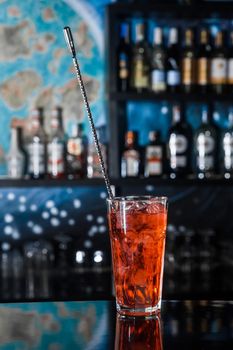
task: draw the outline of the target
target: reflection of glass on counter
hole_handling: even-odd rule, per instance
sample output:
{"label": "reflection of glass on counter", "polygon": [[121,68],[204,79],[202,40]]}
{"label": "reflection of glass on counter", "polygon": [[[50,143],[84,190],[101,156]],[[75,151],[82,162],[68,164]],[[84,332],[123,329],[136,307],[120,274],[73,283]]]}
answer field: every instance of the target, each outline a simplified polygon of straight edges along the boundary
{"label": "reflection of glass on counter", "polygon": [[138,317],[133,317],[128,318],[117,315],[116,327],[115,342],[115,350],[137,350],[141,349],[162,350],[163,348],[162,340],[161,323],[160,316],[159,314],[156,316],[144,318]]}

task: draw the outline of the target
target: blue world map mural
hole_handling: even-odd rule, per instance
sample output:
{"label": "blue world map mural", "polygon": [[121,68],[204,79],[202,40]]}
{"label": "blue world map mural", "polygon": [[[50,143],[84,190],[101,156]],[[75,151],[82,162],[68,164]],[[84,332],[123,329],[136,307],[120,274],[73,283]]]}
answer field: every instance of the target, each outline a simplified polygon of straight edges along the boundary
{"label": "blue world map mural", "polygon": [[58,105],[62,106],[65,131],[69,134],[72,124],[81,121],[85,124],[87,135],[89,131],[84,113],[82,101],[73,72],[72,62],[64,40],[63,28],[66,24],[72,28],[79,55],[80,64],[96,124],[98,126],[105,124],[104,85],[104,43],[103,26],[105,5],[109,2],[102,0],[82,1],[68,0],[36,1],[31,0],[20,2],[13,0],[0,0],[0,7],[0,90],[1,129],[0,140],[0,174],[6,174],[6,164],[5,157],[9,149],[10,137],[10,125],[23,126],[25,138],[29,132],[29,121],[30,111],[35,107],[44,107],[45,115],[45,126],[48,132],[49,120],[52,108]]}

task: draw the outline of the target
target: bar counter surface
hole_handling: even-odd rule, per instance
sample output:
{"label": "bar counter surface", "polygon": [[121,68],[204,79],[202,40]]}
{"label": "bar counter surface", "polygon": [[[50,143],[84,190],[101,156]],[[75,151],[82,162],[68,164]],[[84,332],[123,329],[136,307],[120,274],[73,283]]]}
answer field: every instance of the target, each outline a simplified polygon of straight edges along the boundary
{"label": "bar counter surface", "polygon": [[4,350],[44,349],[53,350],[71,349],[88,350],[132,350],[152,350],[199,349],[203,350],[208,349],[233,349],[233,302],[229,301],[163,301],[161,317],[141,318],[119,318],[116,313],[114,300],[103,300],[101,301],[76,301],[54,302],[10,303],[0,304],[0,348]]}

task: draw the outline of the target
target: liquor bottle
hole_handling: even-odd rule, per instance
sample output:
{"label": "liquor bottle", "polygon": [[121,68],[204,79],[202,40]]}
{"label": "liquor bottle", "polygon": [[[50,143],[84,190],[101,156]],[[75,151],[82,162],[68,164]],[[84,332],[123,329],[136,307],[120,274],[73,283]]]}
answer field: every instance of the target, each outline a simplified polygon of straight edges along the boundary
{"label": "liquor bottle", "polygon": [[117,81],[118,91],[127,91],[129,90],[129,86],[130,70],[131,52],[129,40],[129,25],[126,23],[122,23],[120,29],[120,42],[117,51]]}
{"label": "liquor bottle", "polygon": [[230,46],[228,54],[227,75],[227,82],[228,86],[227,88],[230,93],[233,93],[233,31],[231,31],[230,36]]}
{"label": "liquor bottle", "polygon": [[44,178],[46,174],[46,135],[43,126],[43,108],[37,108],[32,111],[31,120],[31,133],[30,138],[27,145],[28,161],[28,168],[27,172],[31,178],[37,179]]}
{"label": "liquor bottle", "polygon": [[65,155],[66,151],[65,142],[65,136],[63,128],[62,117],[62,110],[59,106],[52,111],[50,128],[51,128],[50,134],[47,146],[47,150],[48,162],[47,164],[49,177],[54,178],[64,178],[66,171],[66,163],[65,159],[66,159]]}
{"label": "liquor bottle", "polygon": [[146,40],[145,39],[145,25],[141,23],[136,25],[136,42],[133,48],[132,61],[131,88],[137,91],[141,92],[149,89],[149,69],[150,65],[149,56],[149,48]]}
{"label": "liquor bottle", "polygon": [[225,178],[229,178],[233,176],[233,111],[232,108],[229,112],[228,117],[228,129],[223,132],[222,137],[221,143],[222,151],[222,170]]}
{"label": "liquor bottle", "polygon": [[185,32],[185,44],[184,49],[182,55],[181,63],[182,79],[182,86],[184,91],[188,93],[194,91],[196,81],[196,60],[194,46],[194,34],[192,29],[187,29]]}
{"label": "liquor bottle", "polygon": [[149,134],[149,144],[146,146],[145,151],[145,165],[144,169],[145,169],[144,173],[145,177],[156,176],[162,176],[163,172],[164,160],[164,146],[162,142],[160,140],[160,135],[158,131],[151,131]]}
{"label": "liquor bottle", "polygon": [[212,123],[212,117],[210,111],[205,106],[202,110],[202,123],[195,133],[194,142],[195,143],[194,147],[196,155],[196,166],[197,176],[201,179],[210,177],[217,173],[217,165],[218,161],[217,156],[218,154],[217,149],[218,143],[217,139],[218,135],[217,127]]}
{"label": "liquor bottle", "polygon": [[134,131],[128,131],[125,136],[125,148],[122,154],[121,163],[121,175],[123,178],[128,177],[138,177],[140,174],[140,164],[141,160],[139,147],[138,144],[138,133]]}
{"label": "liquor bottle", "polygon": [[207,92],[209,88],[210,78],[210,59],[211,47],[209,43],[209,34],[207,29],[202,29],[200,33],[200,43],[197,55],[197,86],[199,91],[199,89],[203,92]]}
{"label": "liquor bottle", "polygon": [[7,160],[7,174],[9,178],[13,178],[18,179],[22,178],[25,172],[25,155],[21,148],[20,139],[21,128],[11,128],[11,139],[10,148],[6,158]]}
{"label": "liquor bottle", "polygon": [[223,33],[224,32],[220,31],[216,34],[214,48],[211,56],[210,77],[211,88],[212,88],[215,93],[221,94],[225,91],[227,80],[227,59],[223,41]]}
{"label": "liquor bottle", "polygon": [[87,171],[87,146],[88,142],[83,132],[83,124],[73,124],[71,131],[71,136],[68,138],[67,143],[66,161],[68,178],[82,178],[86,177]]}
{"label": "liquor bottle", "polygon": [[169,157],[170,177],[173,179],[177,177],[184,176],[189,174],[191,170],[191,157],[192,141],[191,143],[192,137],[192,131],[190,126],[185,120],[183,110],[181,114],[179,106],[173,106],[173,116],[172,125],[169,131],[169,139],[168,143],[169,153]]}
{"label": "liquor bottle", "polygon": [[153,44],[151,62],[151,90],[157,93],[164,92],[166,89],[166,82],[165,67],[166,57],[164,48],[163,43],[163,37],[162,28],[158,27],[157,26],[154,30],[153,39]]}
{"label": "liquor bottle", "polygon": [[180,56],[178,44],[178,29],[176,28],[171,28],[169,34],[169,38],[167,54],[167,90],[171,92],[175,92],[179,90],[181,77],[180,76]]}
{"label": "liquor bottle", "polygon": [[[90,178],[102,178],[103,176],[98,156],[94,142],[92,141],[88,146],[87,165],[87,177]],[[96,131],[99,142],[99,144],[103,158],[106,169],[107,171],[107,149],[106,145],[102,142],[103,137],[102,137],[100,128],[99,127]]]}

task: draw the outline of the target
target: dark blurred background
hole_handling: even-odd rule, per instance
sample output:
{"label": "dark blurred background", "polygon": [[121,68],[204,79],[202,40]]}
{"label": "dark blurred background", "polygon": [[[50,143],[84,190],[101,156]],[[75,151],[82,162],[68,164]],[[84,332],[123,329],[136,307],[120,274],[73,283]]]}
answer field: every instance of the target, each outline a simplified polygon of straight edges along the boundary
{"label": "dark blurred background", "polygon": [[[65,25],[71,26],[78,49],[80,64],[101,142],[106,152],[109,172],[117,195],[148,194],[169,196],[169,214],[165,263],[164,298],[179,299],[231,299],[233,290],[233,243],[232,238],[233,224],[231,212],[233,207],[233,134],[232,103],[233,81],[233,1],[119,1],[95,0],[20,2],[11,0],[0,2],[0,174],[0,300],[77,299],[110,299],[113,295],[110,249],[106,213],[106,191],[98,169],[94,172],[95,163],[91,136],[81,99],[72,70],[72,62],[65,44],[62,30]],[[28,165],[33,157],[28,146],[34,142],[32,125],[37,109],[43,110],[43,124],[45,138],[38,134],[41,144],[46,146],[54,136],[64,148],[64,167],[59,175],[46,172],[37,176]],[[172,132],[186,137],[189,147],[181,155],[190,166],[171,167],[171,146],[169,142]],[[131,149],[136,150],[141,165],[137,173],[121,172],[126,156],[125,134],[133,130],[135,139]],[[198,135],[205,133],[211,136],[214,145],[207,155],[214,165],[203,169],[198,166]],[[51,132],[51,121],[58,106],[61,112],[60,130],[55,136]],[[156,160],[146,158],[149,142],[161,150],[163,156],[155,156]],[[182,122],[178,129],[171,129],[174,124],[174,106],[178,107]],[[156,47],[154,35],[155,29],[159,27],[164,41]],[[23,130],[23,137],[14,144],[12,129]],[[177,30],[177,41],[171,49],[171,27]],[[155,173],[146,171],[147,161],[155,162]],[[149,131],[159,131],[160,138],[148,140]],[[209,40],[201,45],[201,33],[205,29]],[[223,146],[224,135],[229,135],[227,152]],[[206,64],[201,72],[198,65],[204,57]],[[203,114],[210,116],[203,130]],[[187,32],[188,28],[192,33],[190,46]],[[78,124],[80,133],[73,133]],[[67,158],[70,143],[72,150]],[[187,124],[191,133],[186,134]],[[21,173],[15,165],[22,167]],[[172,78],[168,79],[169,70]],[[86,150],[82,155],[80,149]],[[82,165],[77,167],[75,161]]]}

